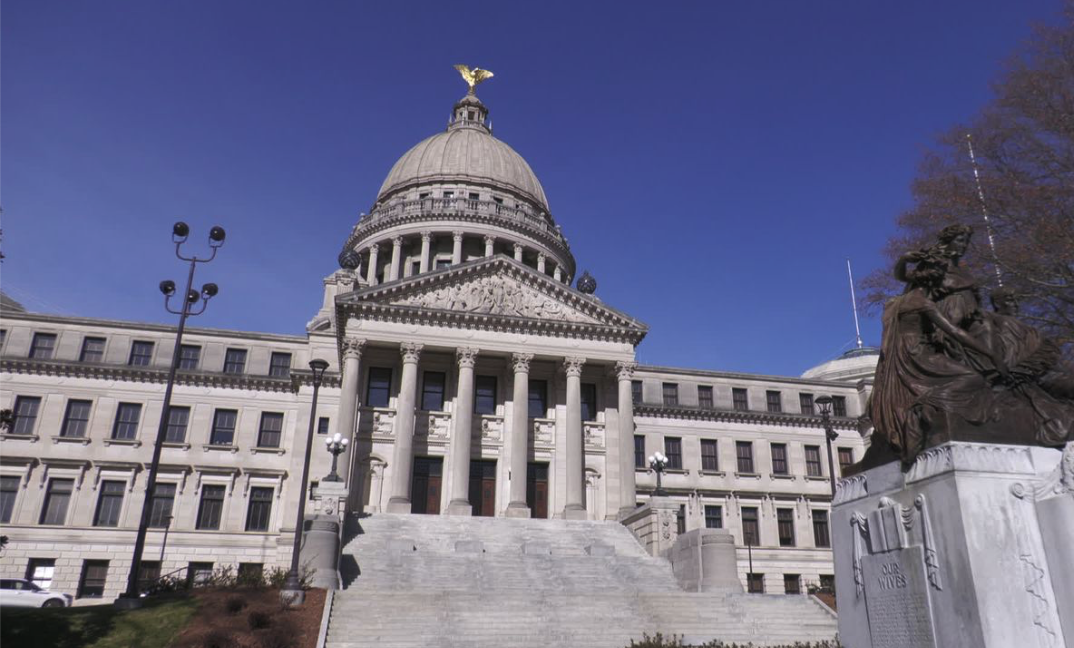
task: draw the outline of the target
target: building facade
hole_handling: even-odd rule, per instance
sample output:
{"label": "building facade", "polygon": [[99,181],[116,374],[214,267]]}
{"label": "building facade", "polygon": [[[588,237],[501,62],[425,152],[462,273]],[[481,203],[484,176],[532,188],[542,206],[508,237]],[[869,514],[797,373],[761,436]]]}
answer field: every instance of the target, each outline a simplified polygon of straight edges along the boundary
{"label": "building facade", "polygon": [[[220,565],[253,571],[289,563],[312,390],[308,361],[317,357],[330,362],[315,416],[318,435],[342,433],[354,441],[342,459],[352,512],[615,520],[635,509],[657,487],[646,458],[659,449],[670,459],[663,486],[680,505],[680,528],[730,528],[740,546],[740,577],[753,590],[796,592],[831,578],[829,467],[823,426],[813,403],[820,395],[834,398],[834,470],[861,458],[865,446],[859,426],[876,354],[865,350],[796,378],[638,366],[634,351],[647,332],[645,325],[599,300],[591,277],[575,278],[576,262],[535,175],[521,156],[491,134],[486,107],[471,92],[455,105],[449,128],[417,144],[392,167],[369,213],[358,221],[338,257],[340,269],[324,280],[324,302],[301,337],[192,328],[185,335],[152,511],[143,578],[179,571],[195,578]],[[0,407],[11,413],[0,439],[0,522],[11,541],[0,564],[3,576],[27,576],[88,601],[115,596],[124,589],[174,343],[174,327],[27,313],[5,302],[0,349],[3,384]],[[331,459],[316,436],[310,473],[315,481],[328,474]]]}

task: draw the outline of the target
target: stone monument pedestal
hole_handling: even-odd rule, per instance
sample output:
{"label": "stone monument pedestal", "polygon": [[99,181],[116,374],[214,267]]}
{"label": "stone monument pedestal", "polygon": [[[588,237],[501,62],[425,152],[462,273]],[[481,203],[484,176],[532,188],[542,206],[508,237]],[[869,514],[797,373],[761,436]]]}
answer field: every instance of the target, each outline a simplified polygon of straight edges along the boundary
{"label": "stone monument pedestal", "polygon": [[668,554],[674,573],[679,584],[685,591],[710,592],[743,593],[743,589],[738,573],[736,546],[732,535],[728,530],[701,528],[679,535]]}
{"label": "stone monument pedestal", "polygon": [[322,481],[314,490],[311,497],[316,513],[312,516],[307,516],[307,527],[300,554],[300,565],[308,567],[313,570],[311,587],[320,588],[333,590],[340,589],[341,583],[339,568],[341,533],[341,527],[348,490],[343,482],[334,482]]}
{"label": "stone monument pedestal", "polygon": [[1069,599],[1074,573],[1074,444],[1063,451],[1039,447],[952,442],[924,450],[905,473],[896,461],[841,480],[833,503],[832,522],[840,637],[845,646],[861,648],[1074,648],[1074,601]]}

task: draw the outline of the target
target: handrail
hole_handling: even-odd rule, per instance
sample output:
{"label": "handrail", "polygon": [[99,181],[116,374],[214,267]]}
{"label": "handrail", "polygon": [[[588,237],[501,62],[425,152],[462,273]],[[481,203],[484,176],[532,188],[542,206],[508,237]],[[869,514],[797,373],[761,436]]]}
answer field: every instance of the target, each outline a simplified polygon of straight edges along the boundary
{"label": "handrail", "polygon": [[521,222],[551,236],[560,241],[564,241],[563,235],[545,212],[533,209],[522,203],[517,208],[495,201],[464,198],[427,198],[393,201],[379,206],[359,221],[356,230],[378,223],[382,220],[401,216],[431,214],[457,214],[490,215]]}

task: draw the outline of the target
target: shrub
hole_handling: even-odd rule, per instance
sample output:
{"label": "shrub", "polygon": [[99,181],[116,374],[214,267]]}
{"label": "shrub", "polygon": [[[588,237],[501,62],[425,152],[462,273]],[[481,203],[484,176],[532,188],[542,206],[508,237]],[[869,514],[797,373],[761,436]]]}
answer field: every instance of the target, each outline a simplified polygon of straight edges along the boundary
{"label": "shrub", "polygon": [[259,610],[254,610],[249,613],[247,617],[247,623],[251,630],[257,630],[267,628],[272,624],[271,616],[266,612]]}
{"label": "shrub", "polygon": [[680,636],[674,635],[666,639],[662,634],[658,632],[653,637],[645,633],[641,642],[637,642],[631,639],[630,648],[685,648]]}
{"label": "shrub", "polygon": [[284,617],[278,617],[271,630],[263,631],[260,635],[258,642],[259,648],[296,648],[299,644],[299,630],[297,625],[288,618]]}
{"label": "shrub", "polygon": [[[273,566],[264,576],[264,581],[268,587],[275,589],[281,589],[283,586],[289,572],[289,569]],[[309,589],[312,583],[313,569],[307,564],[303,564],[299,571],[299,578],[302,589]]]}
{"label": "shrub", "polygon": [[[726,643],[719,640],[714,640],[698,646],[684,644],[681,637],[677,635],[672,635],[666,639],[661,633],[657,633],[654,637],[644,633],[642,641],[638,642],[631,640],[629,648],[755,648],[753,644]],[[768,648],[842,648],[842,644],[837,639],[831,641],[809,642],[795,642],[791,644],[783,644],[776,646],[772,646]]]}
{"label": "shrub", "polygon": [[228,632],[221,630],[213,630],[203,635],[197,645],[203,648],[238,648],[238,644],[233,636]]}
{"label": "shrub", "polygon": [[225,602],[225,607],[228,614],[233,615],[237,614],[244,609],[247,605],[246,599],[240,596],[229,596]]}

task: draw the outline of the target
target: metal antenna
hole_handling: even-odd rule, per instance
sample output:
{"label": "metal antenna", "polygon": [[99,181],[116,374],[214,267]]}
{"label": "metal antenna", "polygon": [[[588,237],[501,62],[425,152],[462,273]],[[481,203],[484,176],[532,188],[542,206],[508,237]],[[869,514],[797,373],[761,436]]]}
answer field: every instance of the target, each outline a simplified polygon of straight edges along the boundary
{"label": "metal antenna", "polygon": [[998,284],[1001,288],[1003,285],[1003,279],[996,252],[993,233],[988,212],[974,152],[971,134],[967,133],[966,135],[970,160],[976,185],[978,196],[981,206],[982,215],[986,230]]}
{"label": "metal antenna", "polygon": [[855,291],[851,267],[850,259],[846,258],[852,305],[856,334],[856,344],[858,349],[863,349],[863,343],[861,335],[858,315],[857,311]]}

